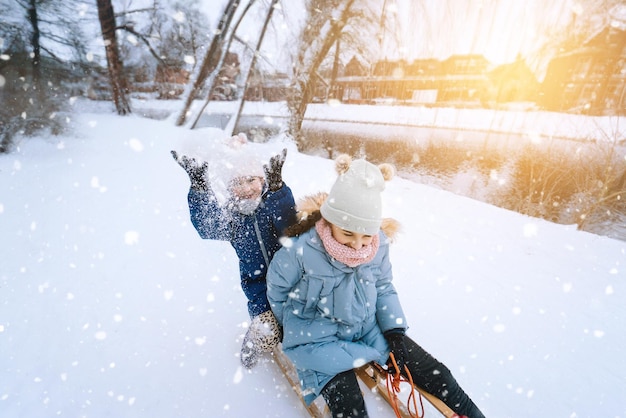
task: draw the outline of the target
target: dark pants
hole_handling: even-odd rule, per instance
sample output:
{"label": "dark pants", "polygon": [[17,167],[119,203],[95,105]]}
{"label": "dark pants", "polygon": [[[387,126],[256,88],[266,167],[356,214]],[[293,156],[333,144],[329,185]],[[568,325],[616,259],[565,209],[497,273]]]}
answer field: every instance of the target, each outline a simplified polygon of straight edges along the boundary
{"label": "dark pants", "polygon": [[323,389],[321,393],[330,409],[333,418],[347,418],[352,417],[367,418],[368,416],[363,397],[354,370],[347,370],[335,376]]}
{"label": "dark pants", "polygon": [[[457,414],[466,416],[470,418],[484,418],[483,414],[458,384],[448,368],[428,353],[406,335],[404,340],[408,353],[406,364],[410,372],[415,385],[440,399]],[[334,418],[368,417],[364,402],[354,371],[348,370],[337,375],[322,389],[322,395],[326,401]]]}

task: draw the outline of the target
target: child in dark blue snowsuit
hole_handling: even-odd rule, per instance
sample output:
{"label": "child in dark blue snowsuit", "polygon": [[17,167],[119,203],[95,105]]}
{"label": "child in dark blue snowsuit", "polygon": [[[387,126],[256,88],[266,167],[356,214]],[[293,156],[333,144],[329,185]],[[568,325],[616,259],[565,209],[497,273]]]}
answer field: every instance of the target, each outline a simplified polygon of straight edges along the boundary
{"label": "child in dark blue snowsuit", "polygon": [[191,221],[201,238],[206,239],[229,241],[235,250],[239,260],[241,286],[248,300],[248,310],[252,321],[244,339],[241,352],[241,361],[246,368],[254,367],[261,352],[271,351],[282,338],[281,331],[270,308],[266,293],[266,273],[270,262],[275,253],[281,246],[279,239],[287,227],[295,222],[295,204],[292,191],[282,180],[282,169],[286,156],[286,148],[280,154],[271,158],[269,165],[256,164],[249,158],[242,161],[232,161],[229,166],[236,170],[227,183],[228,200],[221,206],[207,179],[208,162],[199,163],[196,159],[185,156],[179,157],[176,151],[172,151],[173,157],[189,175],[191,182],[188,198]]}

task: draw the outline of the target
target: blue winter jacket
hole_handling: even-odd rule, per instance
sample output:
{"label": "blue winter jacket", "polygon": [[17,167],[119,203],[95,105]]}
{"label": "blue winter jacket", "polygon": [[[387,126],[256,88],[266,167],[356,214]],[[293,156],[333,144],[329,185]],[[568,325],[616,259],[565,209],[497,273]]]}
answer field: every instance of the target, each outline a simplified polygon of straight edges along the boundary
{"label": "blue winter jacket", "polygon": [[284,183],[282,188],[275,192],[265,191],[258,207],[252,215],[244,215],[233,209],[231,205],[220,206],[212,191],[202,192],[190,189],[188,198],[191,220],[199,235],[204,239],[209,239],[229,241],[233,247],[239,259],[241,286],[248,300],[248,310],[251,318],[270,309],[266,294],[266,275],[269,262],[280,247],[279,238],[287,227],[295,222],[295,202],[290,188]]}
{"label": "blue winter jacket", "polygon": [[389,257],[389,244],[386,236],[381,230],[379,250],[372,261],[352,268],[332,258],[325,250],[315,228],[311,228],[277,252],[270,264],[267,279],[267,294],[273,311],[278,321],[283,327],[283,350],[298,369],[306,403],[310,403],[318,396],[325,385],[337,374],[372,361],[386,363],[390,350],[382,333],[388,330],[400,328],[406,329],[406,321],[395,289],[392,283],[392,269]]}

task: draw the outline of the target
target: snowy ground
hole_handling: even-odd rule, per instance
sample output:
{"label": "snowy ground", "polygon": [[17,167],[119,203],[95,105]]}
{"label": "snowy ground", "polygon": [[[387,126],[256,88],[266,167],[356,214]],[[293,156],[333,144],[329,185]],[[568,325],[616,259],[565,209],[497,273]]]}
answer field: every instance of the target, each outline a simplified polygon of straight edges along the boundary
{"label": "snowy ground", "polygon": [[[411,106],[348,105],[332,101],[328,104],[309,104],[306,115],[308,121],[345,121],[366,124],[377,124],[403,126],[452,128],[462,130],[483,131],[524,134],[537,143],[555,138],[563,138],[581,140],[602,140],[623,144],[626,139],[626,124],[623,117],[605,116],[590,116],[542,111],[529,111]],[[285,102],[245,102],[244,114],[262,117],[271,122],[273,118],[287,118],[288,112]],[[146,100],[133,102],[137,113],[144,112],[149,115],[162,116],[174,110],[179,111],[179,106],[169,101],[152,100],[146,95]],[[237,102],[218,102],[210,102],[204,112],[208,114],[232,114],[237,108]],[[201,102],[193,104],[198,108]]]}
{"label": "snowy ground", "polygon": [[[0,325],[0,417],[206,417],[221,416],[288,417],[305,416],[296,398],[268,359],[251,372],[243,371],[236,356],[248,321],[244,297],[239,287],[236,257],[228,244],[201,240],[189,222],[186,201],[188,178],[170,157],[169,150],[217,136],[213,128],[190,132],[163,121],[98,112],[77,114],[71,123],[74,131],[61,138],[45,137],[24,141],[16,153],[0,156]],[[385,213],[403,223],[403,233],[391,249],[396,281],[410,324],[409,334],[451,369],[459,381],[489,418],[556,417],[571,418],[626,417],[626,365],[622,358],[626,344],[626,243],[528,217],[396,177],[387,187]],[[297,198],[321,190],[327,191],[335,178],[332,161],[299,154],[292,145],[276,142],[263,146],[272,150],[290,147],[284,176]],[[368,401],[373,417],[393,417],[392,412],[369,394]],[[429,409],[427,417],[438,416]]]}

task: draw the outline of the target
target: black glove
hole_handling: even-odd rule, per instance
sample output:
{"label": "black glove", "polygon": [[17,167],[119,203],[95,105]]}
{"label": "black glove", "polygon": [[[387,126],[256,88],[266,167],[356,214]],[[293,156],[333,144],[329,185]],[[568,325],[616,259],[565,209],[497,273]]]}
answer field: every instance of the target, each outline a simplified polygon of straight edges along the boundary
{"label": "black glove", "polygon": [[273,156],[270,160],[269,165],[266,164],[263,166],[269,190],[273,192],[277,191],[283,186],[282,173],[282,168],[286,158],[287,148],[283,149],[281,154]]}
{"label": "black glove", "polygon": [[[408,351],[404,341],[405,337],[403,329],[393,329],[383,333],[386,339],[390,349],[391,353],[393,353],[398,368],[401,373],[405,374],[405,366],[409,359]],[[390,356],[387,364],[391,373],[396,373],[396,371]]]}
{"label": "black glove", "polygon": [[209,186],[207,182],[206,175],[208,168],[208,162],[204,161],[200,165],[195,158],[189,158],[188,156],[182,155],[179,160],[178,153],[172,149],[171,153],[176,162],[186,171],[189,176],[191,183],[191,188],[198,191],[205,192],[209,190]]}

